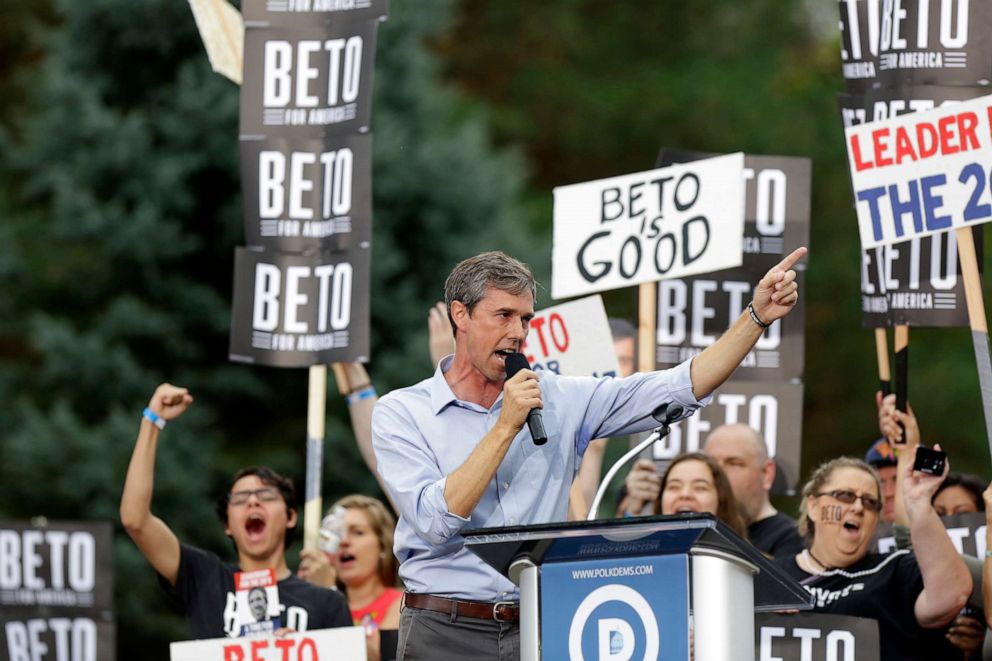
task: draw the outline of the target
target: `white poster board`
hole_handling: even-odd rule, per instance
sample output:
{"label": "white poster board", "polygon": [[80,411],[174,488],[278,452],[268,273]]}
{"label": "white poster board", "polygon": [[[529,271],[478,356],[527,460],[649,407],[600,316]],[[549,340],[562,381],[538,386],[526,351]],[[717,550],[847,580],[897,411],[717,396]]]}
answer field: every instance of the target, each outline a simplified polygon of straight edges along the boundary
{"label": "white poster board", "polygon": [[367,657],[364,630],[360,627],[341,627],[290,634],[280,638],[269,636],[264,637],[230,638],[176,642],[170,644],[170,661],[280,661],[284,659],[305,659],[309,661],[364,661]]}
{"label": "white poster board", "polygon": [[648,171],[555,188],[552,269],[552,298],[559,299],[665,279],[709,272],[741,265],[744,222],[743,154],[737,153]]}
{"label": "white poster board", "polygon": [[992,95],[925,112],[913,113],[887,120],[852,126],[845,130],[849,162],[862,247],[866,249],[992,221],[992,194],[989,183],[992,158]]}
{"label": "white poster board", "polygon": [[537,312],[530,324],[530,332],[521,350],[534,370],[546,369],[565,376],[617,376],[619,368],[608,320],[601,297],[597,295],[546,308]]}

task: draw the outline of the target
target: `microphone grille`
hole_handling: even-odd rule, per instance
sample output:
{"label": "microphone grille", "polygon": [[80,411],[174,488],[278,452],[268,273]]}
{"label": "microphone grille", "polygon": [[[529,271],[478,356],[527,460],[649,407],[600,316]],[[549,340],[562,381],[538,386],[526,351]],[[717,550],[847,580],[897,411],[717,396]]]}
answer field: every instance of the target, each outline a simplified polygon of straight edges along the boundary
{"label": "microphone grille", "polygon": [[521,353],[511,353],[506,358],[505,364],[506,370],[506,375],[508,379],[513,377],[518,372],[523,369],[530,369],[530,366],[525,356]]}

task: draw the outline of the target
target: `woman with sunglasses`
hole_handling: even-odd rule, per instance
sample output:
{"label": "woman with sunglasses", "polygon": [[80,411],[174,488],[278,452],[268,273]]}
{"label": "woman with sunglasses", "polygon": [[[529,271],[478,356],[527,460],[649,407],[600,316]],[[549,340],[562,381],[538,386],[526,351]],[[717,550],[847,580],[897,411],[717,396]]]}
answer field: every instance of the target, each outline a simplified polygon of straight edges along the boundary
{"label": "woman with sunglasses", "polygon": [[910,460],[903,476],[903,498],[909,518],[915,553],[903,549],[882,557],[869,552],[883,505],[879,477],[871,467],[856,458],[840,457],[820,466],[803,489],[799,526],[808,548],[796,556],[782,561],[782,566],[814,596],[814,611],[872,618],[878,621],[882,661],[908,661],[947,658],[947,644],[940,629],[951,622],[965,604],[972,589],[970,573],[954,547],[932,505],[930,499],[944,477],[914,472]]}

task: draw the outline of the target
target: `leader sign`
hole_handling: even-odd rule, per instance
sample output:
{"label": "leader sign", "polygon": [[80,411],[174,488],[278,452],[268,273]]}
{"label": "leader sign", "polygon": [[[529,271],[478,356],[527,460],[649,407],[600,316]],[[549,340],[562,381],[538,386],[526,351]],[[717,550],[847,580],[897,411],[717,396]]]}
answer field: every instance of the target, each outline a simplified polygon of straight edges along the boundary
{"label": "leader sign", "polygon": [[377,20],[337,25],[291,29],[279,28],[249,29],[245,31],[244,78],[241,94],[240,131],[242,135],[265,135],[278,126],[280,135],[314,136],[314,131],[341,134],[368,130],[371,105],[372,76]]}
{"label": "leader sign", "polygon": [[534,370],[546,370],[566,376],[618,376],[618,364],[608,320],[601,297],[597,295],[539,310],[531,321],[528,336],[521,350]]}
{"label": "leader sign", "polygon": [[368,299],[369,249],[364,249],[342,254],[291,255],[237,248],[235,256],[235,276],[230,345],[230,360],[282,367],[298,367],[336,362],[365,361],[368,355],[369,303]]}
{"label": "leader sign", "polygon": [[863,248],[896,243],[916,237],[992,221],[992,191],[989,186],[992,161],[992,95],[927,112],[910,114],[885,121],[850,127],[845,131],[854,193]]}
{"label": "leader sign", "polygon": [[289,252],[318,251],[323,250],[340,251],[371,241],[371,135],[328,136],[321,139],[291,139],[270,136],[260,139],[241,139],[241,158],[246,242],[251,245]]}
{"label": "leader sign", "polygon": [[733,154],[666,168],[555,188],[552,269],[552,296],[557,299],[738,266],[741,262],[744,215],[743,154]]}

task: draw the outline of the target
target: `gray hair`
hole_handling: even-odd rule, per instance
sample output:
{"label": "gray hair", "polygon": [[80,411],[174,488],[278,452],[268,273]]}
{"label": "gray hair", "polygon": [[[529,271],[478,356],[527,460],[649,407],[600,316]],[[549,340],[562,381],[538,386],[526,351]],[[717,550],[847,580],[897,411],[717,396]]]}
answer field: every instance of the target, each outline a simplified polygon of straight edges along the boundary
{"label": "gray hair", "polygon": [[811,543],[815,533],[815,523],[809,518],[807,499],[820,493],[837,469],[850,468],[859,469],[871,475],[874,479],[878,496],[882,497],[881,483],[877,471],[865,462],[856,458],[843,456],[831,460],[819,466],[802,489],[799,510],[798,528],[800,535]]}
{"label": "gray hair", "polygon": [[490,251],[461,261],[452,270],[445,283],[444,292],[449,321],[454,335],[456,326],[451,313],[452,301],[460,301],[471,313],[478,302],[484,298],[488,289],[493,288],[514,295],[522,295],[529,292],[536,303],[537,297],[537,284],[529,267],[518,260],[500,251]]}

